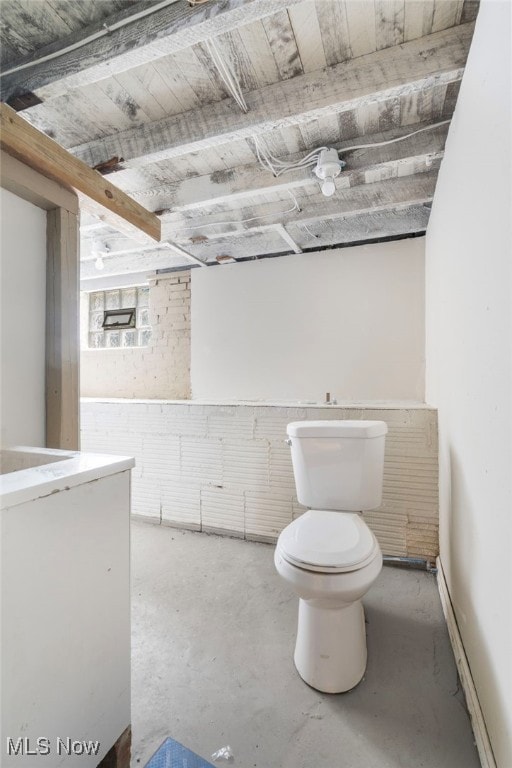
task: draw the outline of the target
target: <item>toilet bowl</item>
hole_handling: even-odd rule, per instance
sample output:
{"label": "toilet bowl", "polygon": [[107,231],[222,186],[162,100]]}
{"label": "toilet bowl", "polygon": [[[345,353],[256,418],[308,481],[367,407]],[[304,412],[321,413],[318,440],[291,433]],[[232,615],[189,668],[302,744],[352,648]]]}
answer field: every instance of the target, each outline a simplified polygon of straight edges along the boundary
{"label": "toilet bowl", "polygon": [[376,538],[361,517],[360,510],[376,508],[381,503],[384,443],[387,427],[384,422],[329,421],[325,422],[296,422],[288,425],[295,478],[299,501],[312,507],[317,502],[328,502],[328,508],[311,508],[287,526],[278,537],[274,560],[277,571],[299,597],[298,623],[294,657],[295,666],[303,680],[317,690],[328,693],[341,693],[354,688],[364,675],[367,658],[366,634],[362,599],[377,578],[382,568],[382,555]]}
{"label": "toilet bowl", "polygon": [[[363,676],[367,659],[364,614],[361,600],[378,576],[382,567],[382,556],[378,543],[360,517],[348,514],[340,515],[335,512],[310,510],[287,527],[278,539],[274,560],[277,571],[299,597],[298,627],[294,658],[296,668],[303,680],[315,689],[329,693],[345,692],[356,686]],[[368,533],[367,540],[359,542],[360,550],[354,557],[354,547],[347,551],[341,537],[359,534],[358,528]],[[313,529],[318,537],[313,556],[310,537]],[[325,549],[320,544],[322,535]]]}

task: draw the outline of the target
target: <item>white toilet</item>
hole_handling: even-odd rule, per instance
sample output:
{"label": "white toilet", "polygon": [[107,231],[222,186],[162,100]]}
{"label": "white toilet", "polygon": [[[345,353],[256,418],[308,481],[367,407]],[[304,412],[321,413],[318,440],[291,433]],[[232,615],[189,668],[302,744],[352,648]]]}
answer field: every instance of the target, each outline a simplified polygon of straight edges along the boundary
{"label": "white toilet", "polygon": [[300,503],[311,508],[283,530],[278,539],[275,554],[275,564],[278,571],[300,597],[297,636],[294,658],[296,668],[304,681],[317,690],[329,693],[340,693],[351,689],[360,681],[365,671],[367,656],[364,614],[361,600],[376,579],[382,567],[382,555],[377,540],[359,514],[364,511],[373,509],[381,505],[386,423],[379,421],[305,421],[290,423],[287,427],[298,499]]}

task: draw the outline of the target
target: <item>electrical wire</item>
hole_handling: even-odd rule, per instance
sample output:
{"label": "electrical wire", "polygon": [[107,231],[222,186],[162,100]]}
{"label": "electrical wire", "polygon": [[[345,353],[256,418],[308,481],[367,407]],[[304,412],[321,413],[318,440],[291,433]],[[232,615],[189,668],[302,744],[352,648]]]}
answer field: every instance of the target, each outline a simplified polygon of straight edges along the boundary
{"label": "electrical wire", "polygon": [[223,58],[216,44],[214,39],[210,38],[205,41],[206,46],[211,59],[228,90],[245,114],[249,111],[235,73],[231,70]]}
{"label": "electrical wire", "polygon": [[156,12],[178,1],[179,0],[163,0],[157,4],[141,11],[117,22],[110,24],[104,23],[102,29],[72,44],[37,59],[13,67],[2,72],[0,77],[9,75],[27,68],[30,68],[78,49],[95,40],[105,36],[127,25]]}
{"label": "electrical wire", "polygon": [[319,239],[319,235],[314,235],[316,234],[312,233],[307,224],[303,223],[302,226],[306,231],[309,235],[315,239]]}
{"label": "electrical wire", "polygon": [[356,150],[382,146],[405,140],[419,133],[430,130],[443,125],[450,123],[451,119],[448,119],[422,128],[403,136],[380,142],[359,145],[347,147],[339,150],[340,153],[350,152]]}
{"label": "electrical wire", "polygon": [[293,207],[283,211],[278,211],[249,218],[240,220],[231,220],[211,223],[213,222],[196,225],[192,225],[188,227],[182,227],[176,232],[178,233],[187,230],[205,228],[203,227],[222,225],[246,223],[271,216],[281,215],[290,213],[296,210],[300,212],[301,210],[299,203],[291,191],[288,190],[288,193],[294,202],[294,206]]}
{"label": "electrical wire", "polygon": [[319,153],[328,147],[320,147],[313,150],[301,159],[293,163],[287,162],[273,156],[267,148],[262,143],[260,137],[255,135],[252,137],[255,146],[257,157],[261,165],[271,171],[275,177],[277,177],[287,172],[316,165]]}
{"label": "electrical wire", "polygon": [[[275,157],[271,153],[263,144],[260,137],[255,134],[252,138],[254,143],[258,160],[263,167],[271,171],[274,176],[277,177],[285,173],[300,169],[311,167],[317,164],[319,154],[328,147],[319,147],[311,151],[301,159],[292,163]],[[342,154],[356,150],[383,146],[405,140],[419,133],[450,123],[450,120],[445,120],[434,124],[423,127],[403,136],[384,141],[352,146],[337,150],[338,154]]]}

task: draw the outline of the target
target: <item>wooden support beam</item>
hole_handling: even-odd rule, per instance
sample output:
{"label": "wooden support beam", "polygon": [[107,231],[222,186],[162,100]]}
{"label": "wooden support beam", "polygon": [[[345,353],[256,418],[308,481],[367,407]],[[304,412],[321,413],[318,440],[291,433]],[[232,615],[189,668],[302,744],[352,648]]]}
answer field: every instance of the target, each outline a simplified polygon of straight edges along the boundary
{"label": "wooden support beam", "polygon": [[[209,236],[213,234],[247,231],[262,225],[282,224],[285,226],[299,222],[308,224],[323,219],[348,217],[365,213],[430,202],[433,197],[437,176],[437,170],[412,176],[400,177],[370,184],[365,184],[346,190],[339,190],[329,199],[320,194],[308,198],[302,209],[290,211],[285,201],[279,205],[275,203],[266,203],[246,209],[240,209],[211,213],[200,216],[195,212],[186,216],[175,214],[163,217],[162,228],[164,239],[171,239],[182,243],[197,235]],[[249,219],[253,220],[247,223],[243,220]]]}
{"label": "wooden support beam", "polygon": [[226,100],[130,129],[75,147],[70,151],[92,167],[114,156],[124,157],[124,167],[138,167],[232,141],[263,134],[277,128],[302,124],[329,114],[346,112],[370,103],[386,102],[402,95],[440,84],[447,84],[461,79],[475,25],[471,23],[451,28],[404,44],[356,58],[322,70],[294,77],[245,94],[249,110],[246,115],[234,109],[230,101]]}
{"label": "wooden support beam", "polygon": [[[310,169],[295,170],[277,177],[257,163],[186,179],[179,182],[158,185],[140,192],[130,191],[130,195],[141,201],[152,210],[169,210],[173,212],[184,212],[216,204],[234,204],[255,196],[320,185],[318,179]],[[416,172],[422,166],[438,163],[442,156],[448,130],[448,124],[444,124],[393,144],[354,151],[344,144],[333,144],[334,148],[341,150],[341,155],[348,164],[337,181],[338,188],[347,188],[365,181],[366,174],[373,179],[380,171],[382,178]],[[426,123],[415,126],[407,126],[358,139],[353,144],[371,144],[405,136],[415,130],[426,128]],[[305,152],[279,158],[286,162],[292,163],[304,158]]]}
{"label": "wooden support beam", "polygon": [[62,208],[57,208],[47,212],[46,353],[46,447],[62,449],[79,450],[80,444],[79,419],[79,331],[78,216]]}
{"label": "wooden support beam", "polygon": [[160,222],[157,217],[67,151],[54,141],[31,125],[8,106],[0,104],[0,146],[5,152],[66,188],[81,194],[101,206],[106,216],[110,215],[111,226],[118,227],[120,222],[127,222],[132,227],[142,231],[154,240],[160,240]]}
{"label": "wooden support beam", "polygon": [[[225,33],[273,14],[278,10],[297,4],[303,0],[284,0],[276,10],[276,0],[224,0],[190,8],[186,2],[175,2],[154,12],[143,2],[105,20],[37,51],[37,59],[79,43],[75,49],[43,62],[33,62],[34,56],[28,56],[18,62],[16,66],[30,65],[3,76],[1,80],[1,98],[3,102],[31,91],[44,100],[64,94],[69,90],[107,78],[204,41],[208,38]],[[150,11],[146,16],[116,29],[117,24],[143,10]],[[102,36],[81,45],[80,43],[99,31]]]}

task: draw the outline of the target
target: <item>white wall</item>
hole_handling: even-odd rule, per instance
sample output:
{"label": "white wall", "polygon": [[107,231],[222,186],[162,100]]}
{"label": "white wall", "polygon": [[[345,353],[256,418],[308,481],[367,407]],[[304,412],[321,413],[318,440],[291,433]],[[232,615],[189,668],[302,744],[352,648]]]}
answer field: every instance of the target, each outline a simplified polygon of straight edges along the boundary
{"label": "white wall", "polygon": [[424,242],[422,238],[278,258],[192,271],[192,392],[194,398],[216,398],[324,401],[326,391],[344,401],[409,399],[424,400]]}
{"label": "white wall", "polygon": [[0,443],[4,445],[22,444],[36,446],[45,446],[45,313],[46,271],[46,212],[1,188],[1,202],[0,334],[1,340]]}
{"label": "white wall", "polygon": [[510,4],[486,0],[481,4],[475,32],[437,186],[426,242],[427,401],[439,408],[440,456],[440,543],[442,559],[455,612],[498,765],[505,768],[512,766],[512,506],[511,477],[512,473],[511,274],[511,118]]}

